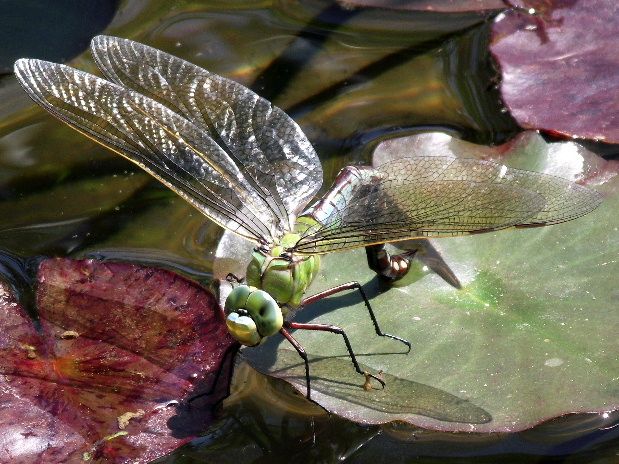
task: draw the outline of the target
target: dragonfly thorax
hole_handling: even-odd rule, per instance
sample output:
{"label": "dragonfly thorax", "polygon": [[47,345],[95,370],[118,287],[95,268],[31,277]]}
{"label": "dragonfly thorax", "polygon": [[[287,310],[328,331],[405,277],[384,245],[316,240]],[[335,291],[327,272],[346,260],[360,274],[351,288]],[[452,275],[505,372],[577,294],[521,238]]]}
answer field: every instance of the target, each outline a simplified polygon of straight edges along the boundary
{"label": "dragonfly thorax", "polygon": [[284,309],[298,307],[304,294],[317,273],[319,265],[319,257],[315,255],[299,255],[289,251],[299,239],[299,235],[294,233],[286,233],[278,243],[257,249],[253,252],[251,261],[247,268],[246,279],[249,285],[265,291],[271,295],[279,305],[283,305]]}

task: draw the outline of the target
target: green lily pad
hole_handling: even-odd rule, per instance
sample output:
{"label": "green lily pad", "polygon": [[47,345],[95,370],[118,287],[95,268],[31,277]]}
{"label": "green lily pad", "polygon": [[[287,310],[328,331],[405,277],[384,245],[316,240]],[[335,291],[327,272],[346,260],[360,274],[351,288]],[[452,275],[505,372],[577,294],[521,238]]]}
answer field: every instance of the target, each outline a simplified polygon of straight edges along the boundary
{"label": "green lily pad", "polygon": [[[438,430],[491,432],[521,430],[552,417],[572,412],[610,411],[618,408],[619,342],[617,338],[619,291],[614,277],[618,274],[619,241],[617,211],[619,204],[619,177],[611,177],[616,168],[573,143],[547,144],[535,133],[525,133],[508,145],[489,149],[455,140],[443,134],[427,134],[389,142],[377,149],[376,157],[390,157],[427,151],[432,144],[434,153],[460,152],[469,157],[476,151],[483,156],[505,157],[510,165],[557,173],[575,180],[586,178],[606,195],[603,205],[591,214],[572,222],[539,229],[517,230],[433,241],[464,286],[459,291],[419,265],[409,286],[385,287],[366,266],[364,250],[326,255],[321,270],[312,287],[312,293],[352,280],[362,283],[384,331],[407,338],[414,347],[408,355],[402,343],[377,336],[359,296],[353,292],[335,295],[297,312],[294,321],[332,323],[345,329],[362,368],[374,373],[382,371],[386,389],[363,390],[364,377],[353,371],[341,336],[323,332],[297,331],[293,333],[309,354],[312,391],[312,399],[331,412],[361,423],[382,423],[396,420]],[[259,347],[243,349],[243,355],[256,370],[287,380],[303,394],[305,387],[303,364],[293,348],[278,334]],[[217,254],[221,256],[227,248],[232,261],[242,253],[227,238]],[[218,260],[231,268],[229,260]]]}

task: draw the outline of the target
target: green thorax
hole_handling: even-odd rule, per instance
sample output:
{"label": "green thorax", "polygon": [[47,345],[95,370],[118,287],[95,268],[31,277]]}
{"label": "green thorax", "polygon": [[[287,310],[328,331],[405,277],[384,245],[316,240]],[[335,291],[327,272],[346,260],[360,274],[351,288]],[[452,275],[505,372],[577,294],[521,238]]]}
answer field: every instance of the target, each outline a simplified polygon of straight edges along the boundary
{"label": "green thorax", "polygon": [[304,295],[317,273],[319,266],[319,255],[300,255],[290,254],[284,255],[285,251],[293,247],[300,237],[297,233],[286,233],[281,239],[279,244],[273,245],[268,253],[257,250],[253,252],[252,259],[248,266],[246,274],[247,284],[263,290],[270,294],[278,304],[282,305],[284,312],[286,307],[295,308],[299,306]]}

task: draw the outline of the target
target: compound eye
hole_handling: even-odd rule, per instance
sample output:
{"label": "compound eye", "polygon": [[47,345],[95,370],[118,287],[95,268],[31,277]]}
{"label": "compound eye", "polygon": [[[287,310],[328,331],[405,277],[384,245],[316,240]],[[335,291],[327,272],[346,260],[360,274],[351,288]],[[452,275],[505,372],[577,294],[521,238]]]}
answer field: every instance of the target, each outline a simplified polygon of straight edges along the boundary
{"label": "compound eye", "polygon": [[226,322],[227,327],[231,335],[242,344],[246,346],[254,346],[259,344],[262,338],[258,332],[255,322],[249,317],[233,312],[228,315]]}
{"label": "compound eye", "polygon": [[225,302],[226,323],[229,331],[235,339],[247,346],[254,346],[260,343],[264,338],[272,335],[279,331],[283,324],[283,316],[281,310],[272,296],[266,292],[246,285],[240,285],[232,290]]}

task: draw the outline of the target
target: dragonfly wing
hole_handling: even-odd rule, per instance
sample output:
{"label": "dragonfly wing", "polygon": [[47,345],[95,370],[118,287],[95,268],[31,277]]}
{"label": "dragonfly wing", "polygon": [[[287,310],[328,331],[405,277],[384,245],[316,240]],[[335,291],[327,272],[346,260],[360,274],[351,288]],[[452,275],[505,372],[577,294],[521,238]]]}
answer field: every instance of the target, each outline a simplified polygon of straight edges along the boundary
{"label": "dragonfly wing", "polygon": [[54,115],[81,132],[132,161],[158,179],[220,225],[258,243],[271,237],[276,224],[275,219],[259,196],[251,187],[235,164],[214,140],[186,119],[152,99],[84,72],[63,65],[32,59],[21,59],[15,63],[15,73],[27,93],[38,103]]}
{"label": "dragonfly wing", "polygon": [[108,78],[154,99],[190,120],[195,125],[210,134],[239,166],[265,199],[286,228],[290,228],[294,218],[320,188],[322,181],[322,169],[318,158],[312,146],[298,125],[280,109],[239,83],[211,73],[197,66],[159,50],[125,39],[98,35],[92,40],[91,48],[99,67]]}
{"label": "dragonfly wing", "polygon": [[315,215],[322,218],[319,224],[308,229],[293,249],[301,253],[319,253],[402,240],[418,236],[429,237],[452,236],[493,231],[510,227],[530,227],[554,224],[570,220],[586,214],[599,205],[601,198],[598,193],[558,177],[510,168],[493,162],[474,159],[463,159],[439,156],[404,158],[379,166],[371,176],[366,176],[367,182],[359,182],[344,201],[332,202],[329,214]]}

